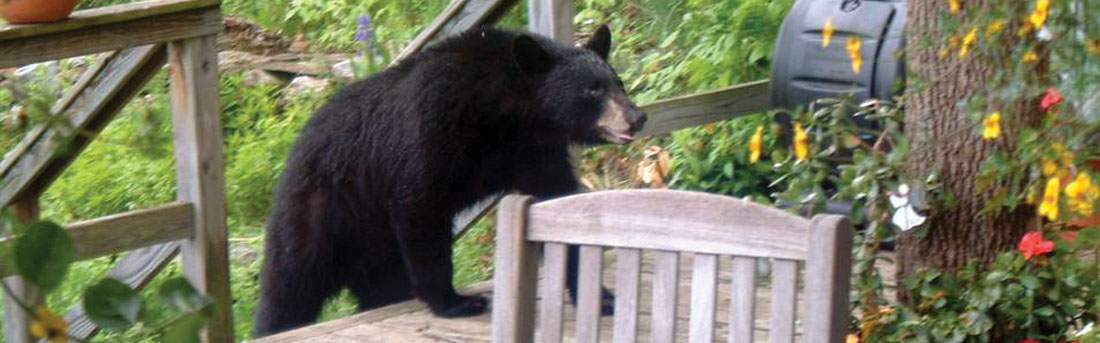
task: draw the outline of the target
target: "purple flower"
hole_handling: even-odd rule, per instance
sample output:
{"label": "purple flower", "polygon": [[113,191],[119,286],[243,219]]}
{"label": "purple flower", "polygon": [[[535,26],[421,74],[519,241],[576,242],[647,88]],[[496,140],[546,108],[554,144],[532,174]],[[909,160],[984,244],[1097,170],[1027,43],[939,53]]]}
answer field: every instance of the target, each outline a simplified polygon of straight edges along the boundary
{"label": "purple flower", "polygon": [[[354,38],[355,41],[363,43],[368,49],[373,50],[374,46],[373,36],[374,30],[371,26],[371,19],[368,13],[363,13],[358,18],[358,26]],[[362,55],[363,50],[357,51],[357,55]]]}
{"label": "purple flower", "polygon": [[372,36],[374,31],[371,27],[371,19],[369,14],[363,13],[358,18],[358,27],[354,39],[359,42],[363,42],[373,46]]}
{"label": "purple flower", "polygon": [[360,28],[362,29],[357,30],[356,35],[355,33],[354,39],[359,42],[371,42],[372,37],[373,33],[373,30],[369,30]]}

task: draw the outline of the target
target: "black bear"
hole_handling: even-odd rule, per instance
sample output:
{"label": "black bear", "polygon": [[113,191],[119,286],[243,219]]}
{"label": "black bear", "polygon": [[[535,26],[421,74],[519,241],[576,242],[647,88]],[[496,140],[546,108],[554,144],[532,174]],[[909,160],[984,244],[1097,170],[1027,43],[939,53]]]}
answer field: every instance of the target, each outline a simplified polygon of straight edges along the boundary
{"label": "black bear", "polygon": [[632,140],[647,118],[626,96],[621,80],[607,62],[611,39],[607,27],[600,27],[582,47],[563,45],[537,35],[486,28],[474,29],[438,43],[384,71],[347,86],[314,114],[298,137],[276,189],[274,207],[266,229],[265,259],[261,277],[261,294],[255,325],[257,337],[312,323],[327,299],[346,286],[358,299],[360,311],[418,297],[438,316],[453,317],[481,314],[487,306],[484,298],[457,295],[452,284],[452,218],[461,210],[492,194],[517,191],[546,199],[575,192],[579,186],[569,161],[569,147],[574,144],[624,143]]}

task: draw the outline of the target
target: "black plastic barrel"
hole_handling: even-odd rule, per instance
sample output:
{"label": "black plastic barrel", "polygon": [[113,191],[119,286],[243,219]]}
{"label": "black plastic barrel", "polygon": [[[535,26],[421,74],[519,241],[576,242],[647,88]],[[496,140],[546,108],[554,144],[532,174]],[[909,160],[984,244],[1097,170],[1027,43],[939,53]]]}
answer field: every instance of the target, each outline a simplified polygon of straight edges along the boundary
{"label": "black plastic barrel", "polygon": [[[815,99],[840,97],[851,94],[856,104],[869,99],[890,99],[901,92],[904,84],[904,66],[901,53],[904,48],[904,30],[906,23],[906,1],[828,0],[797,0],[782,24],[773,57],[771,77],[771,101],[775,107],[792,108],[807,106]],[[860,51],[864,62],[858,73],[853,70],[847,47],[848,37],[858,37],[862,42]],[[822,47],[823,33],[827,20],[831,20],[834,30],[828,47]]]}

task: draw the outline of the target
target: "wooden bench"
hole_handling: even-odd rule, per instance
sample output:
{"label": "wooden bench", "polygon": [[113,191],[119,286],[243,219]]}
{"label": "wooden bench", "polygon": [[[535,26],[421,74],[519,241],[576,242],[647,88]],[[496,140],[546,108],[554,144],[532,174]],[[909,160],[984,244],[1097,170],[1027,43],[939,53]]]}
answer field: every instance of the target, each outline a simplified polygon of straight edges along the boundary
{"label": "wooden bench", "polygon": [[[492,341],[496,343],[533,342],[537,316],[539,342],[562,343],[566,252],[566,245],[581,245],[579,283],[575,325],[575,342],[600,342],[600,289],[605,247],[616,249],[615,289],[616,295],[612,338],[615,343],[639,341],[640,277],[642,250],[656,250],[657,258],[652,279],[649,342],[674,342],[676,337],[680,258],[682,253],[691,253],[694,260],[691,279],[688,338],[692,342],[711,342],[715,341],[719,259],[732,258],[732,265],[728,327],[728,342],[754,342],[757,258],[772,260],[769,343],[794,343],[799,266],[805,264],[805,313],[801,315],[805,342],[842,342],[848,322],[848,304],[852,234],[845,216],[819,215],[810,220],[776,209],[729,197],[695,192],[659,190],[630,190],[587,193],[535,204],[529,196],[508,196],[501,202],[498,220],[492,318]],[[540,284],[537,259],[541,247],[543,264]],[[536,288],[538,288],[539,312],[536,317]]]}

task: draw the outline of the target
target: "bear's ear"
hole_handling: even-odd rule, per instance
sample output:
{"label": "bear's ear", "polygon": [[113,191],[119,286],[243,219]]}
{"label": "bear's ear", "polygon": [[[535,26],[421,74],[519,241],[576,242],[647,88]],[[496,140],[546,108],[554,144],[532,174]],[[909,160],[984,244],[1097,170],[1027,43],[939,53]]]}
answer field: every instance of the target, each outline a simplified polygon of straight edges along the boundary
{"label": "bear's ear", "polygon": [[608,59],[611,43],[610,31],[606,25],[601,25],[592,36],[584,45],[584,47],[595,52],[600,57],[605,61]]}
{"label": "bear's ear", "polygon": [[516,62],[522,71],[529,75],[535,75],[544,73],[550,70],[553,65],[553,59],[549,52],[545,50],[543,46],[531,36],[525,35],[519,35],[514,39],[513,46],[513,56]]}

